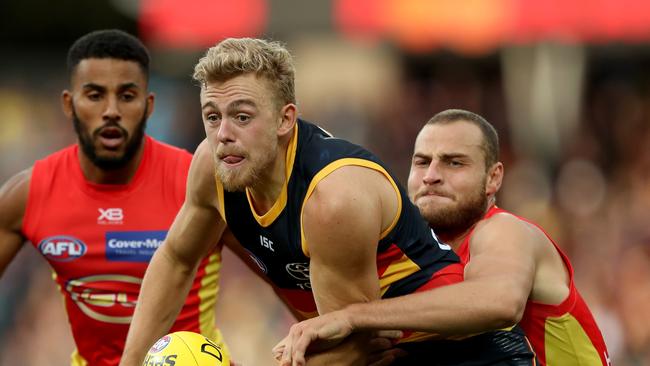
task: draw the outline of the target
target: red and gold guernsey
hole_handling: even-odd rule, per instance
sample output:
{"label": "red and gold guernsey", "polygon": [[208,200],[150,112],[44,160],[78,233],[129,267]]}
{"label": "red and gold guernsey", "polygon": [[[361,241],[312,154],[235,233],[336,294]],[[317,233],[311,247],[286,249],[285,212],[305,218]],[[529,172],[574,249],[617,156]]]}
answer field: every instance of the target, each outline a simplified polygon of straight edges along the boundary
{"label": "red and gold guernsey", "polygon": [[[118,364],[145,271],[152,254],[161,245],[174,218],[184,201],[186,180],[192,156],[186,151],[167,145],[145,136],[143,157],[139,167],[131,182],[124,185],[110,185],[94,184],[85,179],[79,163],[79,149],[77,145],[70,146],[35,163],[32,172],[27,205],[22,229],[25,236],[50,264],[56,282],[63,297],[76,348],[72,356],[72,365],[108,366]],[[221,335],[215,327],[214,310],[218,288],[218,278],[221,260],[220,253],[216,251],[211,253],[202,261],[188,297],[172,329],[199,332],[222,344]],[[169,288],[169,297],[178,296],[175,289]]]}
{"label": "red and gold guernsey", "polygon": [[[543,304],[528,300],[522,319],[519,324],[532,344],[540,364],[552,366],[573,365],[610,365],[609,356],[601,333],[588,307],[575,286],[573,276],[573,269],[568,258],[544,230],[535,223],[497,207],[493,205],[483,219],[487,219],[498,213],[505,213],[516,217],[539,228],[553,244],[555,248],[560,255],[568,271],[570,279],[569,294],[566,299],[557,305]],[[467,263],[470,258],[469,248],[470,234],[462,243],[457,252],[463,263]]]}

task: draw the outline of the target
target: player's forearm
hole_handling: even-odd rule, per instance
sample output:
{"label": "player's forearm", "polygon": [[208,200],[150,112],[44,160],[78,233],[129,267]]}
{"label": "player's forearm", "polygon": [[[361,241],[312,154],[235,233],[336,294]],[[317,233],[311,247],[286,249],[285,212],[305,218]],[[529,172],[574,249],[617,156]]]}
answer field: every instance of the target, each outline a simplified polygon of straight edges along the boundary
{"label": "player's forearm", "polygon": [[390,329],[422,331],[444,335],[467,335],[512,326],[520,320],[526,300],[509,293],[510,285],[503,283],[497,284],[467,281],[460,283],[396,298],[350,305],[343,312],[354,330],[375,330]]}
{"label": "player's forearm", "polygon": [[172,260],[162,248],[153,257],[145,275],[128,335],[122,360],[121,366],[137,366],[141,365],[148,348],[159,338],[168,332],[177,316],[190,289],[195,272],[194,267],[182,265]]}

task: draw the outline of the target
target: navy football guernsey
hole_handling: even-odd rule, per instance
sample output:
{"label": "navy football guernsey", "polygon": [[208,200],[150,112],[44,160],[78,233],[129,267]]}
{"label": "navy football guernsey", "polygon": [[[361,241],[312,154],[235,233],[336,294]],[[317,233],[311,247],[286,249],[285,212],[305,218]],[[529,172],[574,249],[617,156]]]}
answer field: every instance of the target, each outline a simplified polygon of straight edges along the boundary
{"label": "navy football guernsey", "polygon": [[438,244],[426,222],[422,219],[417,208],[410,202],[406,193],[373,154],[356,145],[334,137],[315,125],[299,119],[286,156],[288,181],[274,205],[267,213],[261,216],[256,213],[251,204],[248,192],[226,192],[221,184],[217,184],[221,212],[225,214],[225,219],[233,233],[266,275],[287,297],[290,303],[306,317],[314,316],[316,309],[310,287],[309,276],[309,249],[301,231],[301,215],[304,202],[308,199],[316,184],[335,169],[348,165],[362,166],[382,172],[399,194],[399,215],[382,235],[378,245],[377,264],[382,297],[392,297],[410,293],[427,283],[434,273],[460,260],[447,246]]}
{"label": "navy football guernsey", "polygon": [[[269,211],[263,215],[257,214],[252,204],[249,192],[226,192],[217,177],[217,189],[219,209],[233,234],[269,279],[276,286],[292,307],[306,318],[316,316],[317,312],[309,280],[309,243],[305,242],[301,224],[302,208],[319,181],[338,168],[350,165],[361,166],[381,172],[395,189],[399,198],[398,215],[388,229],[381,233],[377,253],[377,266],[382,298],[388,298],[428,289],[428,285],[435,274],[443,272],[462,272],[458,258],[449,246],[439,243],[433,232],[421,216],[417,207],[411,203],[405,190],[399,186],[377,157],[361,147],[341,139],[335,138],[317,126],[302,120],[298,120],[286,157],[286,173],[287,179],[279,197]],[[460,341],[422,341],[436,337],[432,334],[405,332],[405,338],[400,341],[412,356],[399,360],[406,365],[489,365],[496,359],[509,358],[508,352],[497,351],[496,358],[484,362],[482,357],[487,348],[501,343],[507,349],[518,352],[523,348],[524,357],[533,358],[530,348],[520,347],[525,340],[521,338],[515,341],[484,335]],[[482,347],[479,352],[460,353],[456,352],[463,344]],[[457,345],[453,352],[434,356],[452,345]],[[464,343],[474,338],[473,343]],[[434,359],[440,359],[442,363],[437,363]]]}

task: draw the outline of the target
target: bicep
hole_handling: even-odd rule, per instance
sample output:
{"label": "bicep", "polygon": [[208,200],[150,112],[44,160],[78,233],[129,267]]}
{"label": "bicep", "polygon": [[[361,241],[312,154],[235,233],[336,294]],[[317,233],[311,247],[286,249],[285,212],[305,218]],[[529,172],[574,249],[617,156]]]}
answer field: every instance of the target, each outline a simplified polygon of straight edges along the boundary
{"label": "bicep", "polygon": [[535,270],[535,252],[528,228],[508,217],[494,217],[492,221],[476,230],[470,243],[471,258],[465,268],[465,281],[482,281],[490,288],[497,290],[503,290],[503,293],[513,297],[519,303],[526,301],[532,288]]}
{"label": "bicep", "polygon": [[24,243],[25,239],[22,234],[21,229],[26,206],[31,175],[31,169],[29,169],[17,174],[8,180],[0,189],[0,275],[13,259]]}
{"label": "bicep", "polygon": [[319,314],[339,309],[351,303],[370,301],[379,297],[379,284],[376,263],[376,254],[382,223],[380,204],[376,196],[355,187],[345,173],[338,174],[334,172],[320,183],[306,204],[303,213],[303,227],[310,254],[310,279]]}

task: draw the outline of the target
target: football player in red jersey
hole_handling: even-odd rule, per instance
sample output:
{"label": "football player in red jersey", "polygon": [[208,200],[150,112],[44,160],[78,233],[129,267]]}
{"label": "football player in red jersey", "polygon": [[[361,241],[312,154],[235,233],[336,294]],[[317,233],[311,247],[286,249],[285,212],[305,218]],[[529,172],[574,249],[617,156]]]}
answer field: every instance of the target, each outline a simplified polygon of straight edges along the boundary
{"label": "football player in red jersey", "polygon": [[496,194],[500,188],[504,169],[498,158],[498,136],[493,126],[477,114],[462,110],[446,110],[432,117],[423,128],[416,139],[408,185],[410,197],[443,243],[450,245],[465,264],[465,280],[461,283],[402,297],[353,305],[295,325],[288,336],[274,349],[283,365],[303,365],[306,348],[311,343],[333,343],[357,330],[396,329],[429,331],[445,335],[472,334],[519,324],[531,342],[541,365],[609,365],[609,358],[602,335],[589,309],[574,285],[572,268],[568,259],[546,233],[538,226],[496,206]]}
{"label": "football player in red jersey", "polygon": [[[0,190],[0,274],[7,267],[25,242],[30,241],[50,264],[63,297],[76,348],[72,356],[72,365],[108,366],[118,364],[144,272],[153,253],[162,242],[185,197],[185,184],[192,156],[188,152],[154,140],[145,133],[146,122],[154,109],[154,94],[149,91],[149,52],[137,38],[118,30],[103,30],[89,33],[78,39],[68,51],[70,87],[62,93],[62,105],[77,134],[77,143],[50,155],[9,179]],[[197,275],[173,329],[199,332],[221,344],[221,335],[215,327],[214,314],[221,258],[219,248],[212,246],[195,270]]]}

